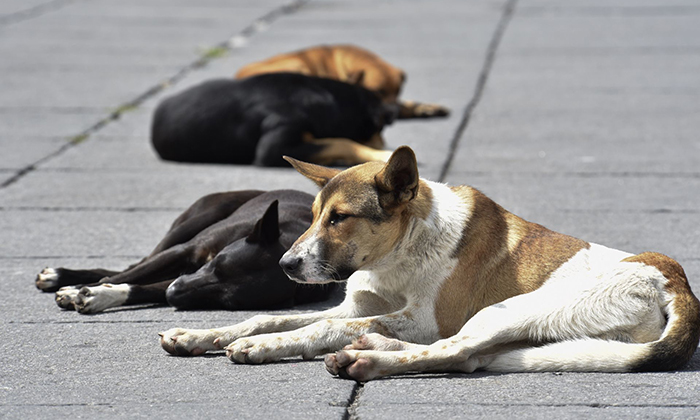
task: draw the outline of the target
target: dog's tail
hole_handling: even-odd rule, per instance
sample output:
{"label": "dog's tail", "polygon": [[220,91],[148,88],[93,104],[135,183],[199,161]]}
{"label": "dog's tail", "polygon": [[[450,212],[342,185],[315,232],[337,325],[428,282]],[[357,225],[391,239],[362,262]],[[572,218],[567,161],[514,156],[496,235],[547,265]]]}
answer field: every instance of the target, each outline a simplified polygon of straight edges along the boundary
{"label": "dog's tail", "polygon": [[697,348],[700,340],[700,304],[692,292],[682,267],[674,260],[661,254],[653,253],[644,253],[625,259],[629,262],[639,262],[656,267],[666,279],[665,288],[667,300],[661,308],[667,320],[666,326],[658,340],[646,343],[629,343],[617,341],[587,338],[554,343],[538,347],[532,347],[511,351],[494,356],[484,369],[495,371],[582,371],[611,372],[660,371],[676,370],[682,367],[690,360]]}

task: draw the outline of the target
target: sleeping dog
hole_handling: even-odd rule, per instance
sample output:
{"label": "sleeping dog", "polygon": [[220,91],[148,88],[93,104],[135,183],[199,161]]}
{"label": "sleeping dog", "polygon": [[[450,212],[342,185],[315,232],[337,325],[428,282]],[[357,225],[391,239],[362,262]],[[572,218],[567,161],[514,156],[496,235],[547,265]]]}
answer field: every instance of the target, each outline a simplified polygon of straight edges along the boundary
{"label": "sleeping dog", "polygon": [[242,78],[265,73],[284,72],[300,73],[305,75],[329,78],[352,84],[359,84],[378,94],[384,103],[399,105],[398,119],[439,117],[449,115],[449,109],[438,105],[417,103],[410,101],[399,101],[398,97],[406,78],[405,72],[387,62],[371,52],[353,45],[322,45],[293,52],[277,55],[262,61],[246,65],[237,72],[236,78]]}
{"label": "sleeping dog", "polygon": [[164,238],[147,258],[120,273],[101,269],[91,270],[45,269],[37,277],[36,284],[39,289],[49,292],[57,290],[56,299],[58,306],[85,314],[96,313],[112,307],[148,303],[167,303],[179,309],[224,309],[231,310],[272,308],[325,300],[334,288],[300,285],[288,280],[277,263],[281,256],[310,224],[312,196],[299,191],[283,190],[267,192],[251,190],[212,194],[202,197],[177,218]]}
{"label": "sleeping dog", "polygon": [[381,134],[385,125],[391,122],[396,111],[391,105],[383,104],[375,94],[362,87],[329,79],[286,73],[262,75],[240,80],[221,79],[205,82],[166,99],[156,109],[153,120],[151,137],[153,146],[162,159],[183,162],[251,164],[262,166],[275,166],[286,165],[281,156],[286,155],[322,164],[340,163],[350,165],[372,161],[385,161],[392,153],[381,149],[385,146]]}
{"label": "sleeping dog", "polygon": [[409,371],[579,371],[621,372],[677,369],[687,363],[697,348],[700,335],[700,304],[693,294],[681,266],[671,258],[657,253],[631,254],[560,234],[511,214],[478,191],[468,186],[451,187],[419,178],[414,152],[403,146],[395,151],[388,163],[368,163],[341,171],[289,159],[299,172],[322,187],[313,204],[313,222],[279,262],[289,277],[306,285],[347,280],[345,300],[339,306],[322,312],[283,316],[258,316],[234,326],[205,330],[172,329],[161,334],[161,346],[170,353],[194,355],[223,348],[231,360],[241,363],[263,363],[300,355],[308,359],[331,351],[324,361],[330,373],[362,381]]}

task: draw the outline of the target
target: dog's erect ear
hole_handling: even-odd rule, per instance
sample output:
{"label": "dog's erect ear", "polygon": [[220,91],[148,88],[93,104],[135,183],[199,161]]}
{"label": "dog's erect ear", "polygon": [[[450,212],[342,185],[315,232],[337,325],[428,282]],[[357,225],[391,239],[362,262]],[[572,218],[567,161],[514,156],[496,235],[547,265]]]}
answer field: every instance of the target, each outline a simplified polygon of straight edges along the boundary
{"label": "dog's erect ear", "polygon": [[348,73],[346,82],[350,84],[357,85],[362,85],[363,79],[364,81],[365,71],[363,70],[358,70],[360,71],[356,71]]}
{"label": "dog's erect ear", "polygon": [[282,157],[291,164],[298,172],[316,183],[319,187],[323,188],[331,179],[341,171],[337,169],[329,168],[322,166],[304,162],[295,159],[287,156]]}
{"label": "dog's erect ear", "polygon": [[277,242],[280,236],[278,216],[278,200],[274,200],[269,206],[262,217],[257,222],[252,233],[246,238],[246,242],[259,244],[263,245]]}
{"label": "dog's erect ear", "polygon": [[416,157],[412,149],[407,146],[401,146],[393,152],[389,160],[384,167],[375,177],[375,181],[380,192],[384,193],[380,198],[380,203],[384,208],[388,208],[405,203],[416,197],[418,191],[419,179]]}

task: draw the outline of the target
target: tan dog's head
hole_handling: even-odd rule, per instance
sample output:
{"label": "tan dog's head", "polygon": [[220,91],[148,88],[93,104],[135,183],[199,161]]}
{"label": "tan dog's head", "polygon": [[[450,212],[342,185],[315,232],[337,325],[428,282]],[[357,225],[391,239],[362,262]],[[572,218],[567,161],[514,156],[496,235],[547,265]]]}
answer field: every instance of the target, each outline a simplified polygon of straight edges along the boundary
{"label": "tan dog's head", "polygon": [[404,233],[410,219],[409,204],[418,194],[419,179],[415,155],[410,148],[403,146],[396,150],[386,164],[379,162],[370,162],[341,171],[299,161],[286,157],[296,170],[322,187],[313,204],[313,222],[309,229],[300,237],[280,260],[280,266],[292,280],[309,283],[321,283],[346,280],[355,271],[369,267],[391,252]]}

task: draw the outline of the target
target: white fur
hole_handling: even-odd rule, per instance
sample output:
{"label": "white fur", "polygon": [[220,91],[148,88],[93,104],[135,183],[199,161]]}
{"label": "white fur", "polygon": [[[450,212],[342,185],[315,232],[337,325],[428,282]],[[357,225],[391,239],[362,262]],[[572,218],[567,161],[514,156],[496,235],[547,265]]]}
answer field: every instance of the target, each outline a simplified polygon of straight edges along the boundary
{"label": "white fur", "polygon": [[[511,372],[536,371],[592,371],[615,372],[626,371],[650,352],[648,344],[661,338],[666,325],[665,310],[671,298],[664,288],[667,280],[657,268],[639,263],[619,261],[630,254],[593,244],[590,249],[583,249],[553,273],[543,286],[532,292],[516,296],[483,309],[470,319],[454,337],[438,341],[429,346],[414,347],[405,345],[406,350],[389,352],[349,350],[338,352],[328,364],[330,369],[337,369],[337,359],[345,366],[362,361],[354,376],[360,380],[368,380],[379,376],[409,371],[456,370],[471,372],[479,368],[487,370]],[[552,343],[537,347],[523,346],[524,342]]]}
{"label": "white fur", "polygon": [[36,286],[40,289],[47,289],[56,286],[58,279],[58,275],[56,271],[52,268],[47,267],[40,272],[37,277],[36,282]]}
{"label": "white fur", "polygon": [[[272,361],[295,355],[314,356],[332,349],[339,349],[361,334],[372,332],[378,325],[391,331],[400,339],[421,343],[430,343],[440,338],[434,314],[434,303],[442,281],[450,275],[458,261],[451,256],[458,244],[472,207],[445,185],[427,181],[433,197],[431,211],[426,220],[414,218],[406,232],[393,251],[369,267],[356,271],[348,280],[345,300],[337,307],[318,313],[257,318],[237,325],[209,330],[172,329],[161,334],[161,346],[172,354],[195,353],[226,347],[229,358],[239,362],[253,362]],[[386,312],[379,315],[370,313],[356,300],[363,292],[369,292],[384,300]],[[307,233],[306,240],[296,245],[296,254],[306,259],[318,252],[318,230]]]}
{"label": "white fur", "polygon": [[81,288],[78,295],[74,299],[74,303],[77,311],[81,313],[95,313],[104,311],[106,309],[121,306],[125,303],[128,297],[131,286],[127,284],[115,284],[105,283],[97,286],[87,287]]}
{"label": "white fur", "polygon": [[[200,354],[209,350],[225,348],[231,360],[244,363],[261,363],[299,355],[310,358],[327,351],[339,349],[361,334],[386,332],[403,341],[364,340],[401,350],[377,351],[359,345],[326,357],[327,369],[337,375],[342,368],[358,380],[411,370],[459,370],[470,372],[478,368],[509,371],[547,370],[577,370],[622,371],[648,353],[647,343],[659,339],[663,334],[667,306],[671,300],[664,288],[666,280],[658,269],[640,263],[620,262],[631,254],[594,244],[580,251],[553,272],[543,285],[533,292],[516,296],[483,309],[473,316],[454,337],[440,340],[434,311],[441,285],[452,273],[459,261],[453,256],[474,206],[443,184],[427,182],[433,196],[431,211],[425,220],[416,217],[411,220],[405,233],[391,252],[371,265],[355,272],[348,280],[345,300],[338,307],[317,313],[277,316],[260,316],[233,326],[209,330],[172,329],[161,334],[161,344],[166,351],[175,354]],[[309,233],[298,246],[302,257],[314,256],[318,250],[319,230]],[[526,342],[555,344],[522,348]],[[367,295],[374,296],[374,305],[366,302]],[[377,314],[379,304],[383,313]]]}
{"label": "white fur", "polygon": [[74,309],[73,303],[75,298],[79,293],[79,289],[74,286],[66,286],[59,289],[55,294],[55,300],[58,306],[64,309]]}

